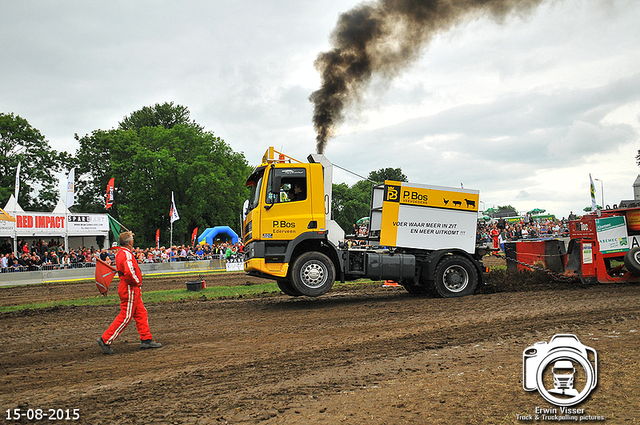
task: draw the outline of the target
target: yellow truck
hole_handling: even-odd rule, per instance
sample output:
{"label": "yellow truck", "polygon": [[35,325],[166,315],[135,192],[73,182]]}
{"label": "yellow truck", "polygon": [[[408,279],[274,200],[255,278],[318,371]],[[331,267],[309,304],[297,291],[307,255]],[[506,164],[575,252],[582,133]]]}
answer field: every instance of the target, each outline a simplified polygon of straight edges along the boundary
{"label": "yellow truck", "polygon": [[480,259],[490,250],[476,245],[476,233],[479,192],[475,190],[413,184],[391,181],[373,186],[368,234],[365,246],[349,246],[344,231],[331,217],[333,165],[323,154],[311,154],[306,163],[290,157],[270,147],[245,183],[251,190],[250,198],[246,205],[243,234],[245,249],[244,269],[247,273],[276,280],[283,293],[293,296],[319,296],[329,291],[336,280],[343,282],[362,278],[397,281],[410,293],[430,292],[439,297],[457,297],[472,294],[478,285],[484,283],[484,268]]}

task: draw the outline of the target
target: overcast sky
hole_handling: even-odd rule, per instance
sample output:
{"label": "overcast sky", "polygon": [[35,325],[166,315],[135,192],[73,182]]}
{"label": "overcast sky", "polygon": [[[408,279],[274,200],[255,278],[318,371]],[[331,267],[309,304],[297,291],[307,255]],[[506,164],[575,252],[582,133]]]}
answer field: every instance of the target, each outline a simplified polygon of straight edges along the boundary
{"label": "overcast sky", "polygon": [[[561,217],[590,205],[589,172],[595,180],[597,203],[612,204],[633,197],[632,185],[640,171],[634,158],[640,148],[640,2],[636,0],[548,0],[526,16],[513,16],[500,23],[482,16],[437,35],[418,60],[390,83],[375,77],[358,107],[351,110],[335,138],[330,140],[324,154],[336,164],[362,175],[381,168],[400,166],[411,182],[480,189],[481,208],[511,204],[521,212],[540,207]],[[114,128],[123,117],[143,107],[171,101],[189,108],[192,118],[246,156],[249,163],[256,166],[268,145],[302,160],[316,148],[309,95],[320,87],[320,79],[313,63],[318,54],[330,48],[329,37],[340,15],[359,4],[354,1],[191,1],[24,1],[3,1],[0,25],[2,56],[0,63],[0,111],[20,115],[41,131],[55,149],[75,153],[78,146],[73,136]],[[334,181],[352,183],[359,179],[338,170]]]}

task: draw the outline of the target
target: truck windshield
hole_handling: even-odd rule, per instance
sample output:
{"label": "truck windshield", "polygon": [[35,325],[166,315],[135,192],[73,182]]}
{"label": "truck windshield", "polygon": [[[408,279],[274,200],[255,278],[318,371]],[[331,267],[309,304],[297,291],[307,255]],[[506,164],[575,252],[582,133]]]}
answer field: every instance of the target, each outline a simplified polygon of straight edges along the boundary
{"label": "truck windshield", "polygon": [[260,198],[260,194],[265,166],[260,166],[255,169],[247,179],[246,186],[250,186],[250,192],[248,208],[247,212],[252,210],[258,206]]}
{"label": "truck windshield", "polygon": [[250,192],[248,210],[250,211],[257,207],[259,203],[260,197],[260,189],[262,185],[262,177],[260,177],[256,183],[250,187]]}
{"label": "truck windshield", "polygon": [[260,177],[256,183],[255,186],[251,186],[249,197],[249,211],[250,211],[256,207],[257,207],[259,202],[260,202],[260,188],[262,185],[262,177]]}

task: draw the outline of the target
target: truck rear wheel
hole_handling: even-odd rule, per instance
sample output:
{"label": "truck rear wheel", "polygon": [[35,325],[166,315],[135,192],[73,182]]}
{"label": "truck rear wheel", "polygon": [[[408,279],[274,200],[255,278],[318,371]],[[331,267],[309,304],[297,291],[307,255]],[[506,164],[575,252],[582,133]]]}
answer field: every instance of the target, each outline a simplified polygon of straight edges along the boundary
{"label": "truck rear wheel", "polygon": [[330,290],[333,285],[335,278],[335,268],[331,260],[324,254],[317,252],[307,252],[298,257],[294,262],[291,275],[291,279],[293,286],[300,294],[312,297],[316,297],[322,295]]}
{"label": "truck rear wheel", "polygon": [[625,255],[624,260],[624,264],[628,271],[629,271],[635,276],[640,276],[640,248],[636,247],[629,250]]}
{"label": "truck rear wheel", "polygon": [[446,255],[439,262],[435,270],[435,280],[432,287],[434,295],[445,298],[456,297],[460,297],[472,294],[476,288],[478,280],[478,273],[476,269],[469,259],[459,255]]}
{"label": "truck rear wheel", "polygon": [[278,279],[277,282],[278,286],[283,293],[290,296],[301,296],[302,294],[295,289],[289,280],[283,279]]}

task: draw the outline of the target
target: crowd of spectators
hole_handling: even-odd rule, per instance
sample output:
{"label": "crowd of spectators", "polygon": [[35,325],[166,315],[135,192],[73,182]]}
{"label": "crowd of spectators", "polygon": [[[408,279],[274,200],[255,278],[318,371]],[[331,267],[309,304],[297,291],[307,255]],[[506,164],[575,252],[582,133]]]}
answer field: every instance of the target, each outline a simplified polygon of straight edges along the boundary
{"label": "crowd of spectators", "polygon": [[[34,241],[30,244],[19,239],[17,256],[9,242],[6,242],[0,246],[0,272],[30,271],[68,269],[86,267],[95,267],[96,260],[100,259],[110,264],[115,262],[115,250],[103,248],[86,247],[72,248],[67,252],[63,245],[53,240],[46,242],[42,240]],[[154,263],[219,259],[229,261],[243,261],[243,244],[239,242],[235,244],[223,243],[211,245],[207,243],[198,244],[194,246],[180,245],[168,247],[134,248],[134,255],[139,263]]]}
{"label": "crowd of spectators", "polygon": [[354,224],[353,227],[353,234],[356,238],[361,237],[366,237],[368,234],[368,223],[363,223],[361,224]]}
{"label": "crowd of spectators", "polygon": [[496,232],[500,248],[504,249],[504,242],[516,241],[526,239],[531,239],[553,237],[564,237],[569,235],[568,224],[569,220],[565,218],[559,219],[549,218],[535,219],[529,213],[515,222],[504,219],[493,220],[479,223],[476,235],[476,242],[480,244],[485,243],[492,244]]}

